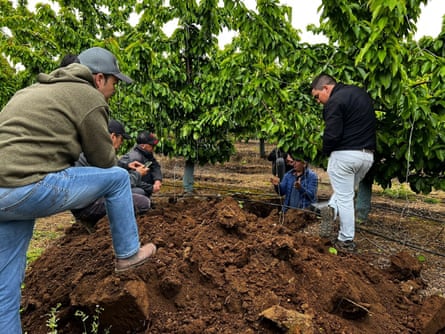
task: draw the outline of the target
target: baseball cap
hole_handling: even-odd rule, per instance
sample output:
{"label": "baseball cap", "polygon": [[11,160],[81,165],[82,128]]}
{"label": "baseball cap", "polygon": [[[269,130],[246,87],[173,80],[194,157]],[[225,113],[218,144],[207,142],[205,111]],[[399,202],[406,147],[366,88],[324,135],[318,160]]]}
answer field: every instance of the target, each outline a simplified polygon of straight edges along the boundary
{"label": "baseball cap", "polygon": [[153,146],[158,144],[159,141],[154,134],[147,131],[141,131],[143,132],[139,133],[136,139],[137,144],[148,144]]}
{"label": "baseball cap", "polygon": [[132,83],[133,81],[131,78],[123,74],[119,69],[116,57],[109,51],[100,47],[93,47],[86,50],[79,54],[78,57],[80,63],[88,67],[93,74],[100,73],[106,74],[110,74],[123,81],[127,83]]}
{"label": "baseball cap", "polygon": [[111,119],[108,124],[108,128],[110,133],[115,133],[116,135],[120,135],[124,138],[127,139],[131,139],[131,136],[126,133],[123,125],[119,122],[113,119]]}

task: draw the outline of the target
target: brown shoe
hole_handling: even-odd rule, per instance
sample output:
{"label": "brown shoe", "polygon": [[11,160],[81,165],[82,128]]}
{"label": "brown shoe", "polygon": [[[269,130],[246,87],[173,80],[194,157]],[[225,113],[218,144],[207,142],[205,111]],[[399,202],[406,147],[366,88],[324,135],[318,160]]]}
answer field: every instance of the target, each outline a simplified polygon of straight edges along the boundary
{"label": "brown shoe", "polygon": [[155,255],[156,251],[156,247],[153,243],[149,243],[139,248],[137,253],[130,257],[125,259],[117,259],[115,267],[115,272],[122,272],[136,267],[146,262],[151,256]]}

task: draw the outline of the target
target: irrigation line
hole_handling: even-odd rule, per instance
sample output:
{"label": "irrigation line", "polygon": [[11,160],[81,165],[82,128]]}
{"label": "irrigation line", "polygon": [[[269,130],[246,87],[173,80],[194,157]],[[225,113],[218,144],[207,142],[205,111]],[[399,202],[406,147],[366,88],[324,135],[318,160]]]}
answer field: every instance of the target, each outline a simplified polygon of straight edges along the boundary
{"label": "irrigation line", "polygon": [[[259,192],[256,188],[252,188],[252,190],[242,192],[238,190],[236,191],[223,189],[220,187],[213,187],[205,186],[207,187],[199,186],[201,185],[195,183],[194,187],[195,189],[208,190],[219,192],[229,193],[229,194],[233,192],[241,194],[245,194],[246,196],[254,194],[258,195],[269,196],[277,197],[277,194],[272,194],[272,192]],[[176,188],[179,186],[171,185],[169,184],[164,181],[163,183],[163,187],[167,187]],[[245,186],[244,189],[246,189]]]}
{"label": "irrigation line", "polygon": [[442,218],[437,218],[430,215],[430,216],[423,215],[419,213],[414,212],[413,208],[412,210],[404,208],[401,209],[383,205],[379,204],[372,204],[372,207],[378,209],[385,211],[389,211],[402,214],[403,216],[414,217],[422,218],[439,223],[441,223],[445,225],[445,216],[439,213],[433,213],[436,215]]}
{"label": "irrigation line", "polygon": [[431,250],[427,249],[407,241],[401,241],[396,239],[368,229],[362,227],[358,227],[356,228],[359,232],[360,231],[374,235],[390,241],[392,241],[402,245],[428,253],[439,256],[444,257],[445,257],[445,253],[441,253]]}

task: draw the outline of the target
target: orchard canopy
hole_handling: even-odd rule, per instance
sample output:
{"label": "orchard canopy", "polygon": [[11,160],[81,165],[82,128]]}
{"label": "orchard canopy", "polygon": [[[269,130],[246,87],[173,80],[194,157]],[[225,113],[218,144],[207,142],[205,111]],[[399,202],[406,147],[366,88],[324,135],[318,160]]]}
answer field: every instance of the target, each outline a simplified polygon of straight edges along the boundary
{"label": "orchard canopy", "polygon": [[[320,108],[310,96],[310,83],[315,75],[325,71],[346,84],[355,84],[366,89],[374,100],[378,119],[378,146],[376,156],[376,181],[385,188],[394,179],[409,183],[413,190],[426,193],[434,189],[445,190],[445,22],[439,36],[413,40],[421,4],[426,4],[428,0],[322,0],[319,25],[310,25],[311,31],[327,36],[329,43],[314,45],[300,42],[299,33],[291,24],[292,10],[275,0],[257,0],[255,9],[248,9],[241,0],[60,0],[38,4],[30,11],[26,0],[10,1],[0,0],[1,17],[0,64],[0,107],[4,106],[15,91],[34,82],[37,73],[53,71],[65,54],[78,52],[93,46],[104,46],[117,56],[122,70],[136,80],[135,84],[120,87],[110,103],[113,117],[123,121],[134,138],[141,129],[150,129],[160,136],[162,152],[201,164],[227,161],[233,152],[236,139],[254,137],[275,143],[284,149],[301,148],[315,165],[324,166],[327,160],[320,153],[323,124]],[[233,40],[222,49],[218,45],[218,37],[225,31],[235,32]],[[173,34],[166,34],[166,27],[174,24]]]}

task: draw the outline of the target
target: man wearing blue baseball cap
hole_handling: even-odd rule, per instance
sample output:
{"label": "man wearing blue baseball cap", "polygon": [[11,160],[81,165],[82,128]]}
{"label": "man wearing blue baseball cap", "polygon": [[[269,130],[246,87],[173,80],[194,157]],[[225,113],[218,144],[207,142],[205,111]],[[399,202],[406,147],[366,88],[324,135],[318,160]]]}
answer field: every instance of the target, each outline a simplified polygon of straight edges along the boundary
{"label": "man wearing blue baseball cap", "polygon": [[[78,57],[80,62],[61,67],[49,74],[38,74],[37,83],[19,91],[13,96],[0,113],[0,171],[0,278],[0,327],[12,334],[22,333],[19,313],[21,296],[20,291],[25,272],[27,251],[32,234],[36,218],[49,216],[59,212],[84,207],[99,197],[105,198],[115,256],[115,272],[121,272],[140,265],[156,253],[156,246],[151,243],[141,246],[134,212],[130,182],[127,171],[116,166],[117,159],[108,128],[109,114],[108,100],[115,91],[115,85],[121,80],[128,83],[133,82],[129,77],[121,73],[114,55],[105,49],[95,47],[84,51]],[[79,168],[73,166],[82,151],[91,166]]]}

